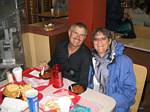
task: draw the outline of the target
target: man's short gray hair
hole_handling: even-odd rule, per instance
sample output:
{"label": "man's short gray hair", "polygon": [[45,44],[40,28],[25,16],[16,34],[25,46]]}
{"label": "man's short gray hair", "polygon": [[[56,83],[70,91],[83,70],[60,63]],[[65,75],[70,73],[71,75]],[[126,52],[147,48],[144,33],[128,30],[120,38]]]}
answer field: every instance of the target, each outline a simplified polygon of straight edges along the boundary
{"label": "man's short gray hair", "polygon": [[80,22],[76,23],[75,23],[71,25],[70,29],[73,30],[77,27],[82,28],[85,30],[85,35],[87,35],[88,29],[86,25]]}

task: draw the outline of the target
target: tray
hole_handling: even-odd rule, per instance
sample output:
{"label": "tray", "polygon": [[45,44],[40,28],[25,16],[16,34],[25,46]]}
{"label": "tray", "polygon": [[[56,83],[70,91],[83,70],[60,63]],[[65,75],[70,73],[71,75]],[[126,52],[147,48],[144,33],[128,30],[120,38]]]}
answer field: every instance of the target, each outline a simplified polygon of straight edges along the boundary
{"label": "tray", "polygon": [[[34,76],[29,74],[31,73],[31,72],[35,70],[41,72],[42,69],[40,68],[30,68],[23,71],[23,77],[32,78],[41,79],[45,80],[43,78]],[[37,89],[39,91],[41,91],[48,87],[50,84],[51,86],[51,80],[49,80],[49,84],[45,86],[41,86],[34,88]]]}

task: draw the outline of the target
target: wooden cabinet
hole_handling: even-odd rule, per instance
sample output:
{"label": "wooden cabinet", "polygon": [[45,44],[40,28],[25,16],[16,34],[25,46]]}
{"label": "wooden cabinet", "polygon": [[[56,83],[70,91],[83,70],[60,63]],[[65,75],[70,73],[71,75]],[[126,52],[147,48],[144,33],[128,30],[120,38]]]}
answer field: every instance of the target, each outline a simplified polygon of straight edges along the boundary
{"label": "wooden cabinet", "polygon": [[59,42],[67,37],[67,32],[63,32],[63,33],[56,35],[55,35],[51,37],[52,36],[48,36],[32,33],[23,33],[22,36],[23,45],[24,53],[25,63],[25,67],[30,68],[28,67],[33,67],[38,66],[42,63],[48,63],[53,55],[54,53],[55,48],[56,46]]}
{"label": "wooden cabinet", "polygon": [[61,21],[61,19],[56,21],[52,21],[55,25],[55,29],[51,31],[45,31],[43,28],[43,24],[46,24],[44,23],[37,23],[28,25],[24,28],[22,36],[23,48],[24,51],[25,65],[26,68],[38,66],[41,64],[39,63],[48,63],[48,62],[51,58],[53,56],[56,45],[62,40],[66,38],[67,38],[68,35],[67,30],[68,30],[67,25],[65,20]]}
{"label": "wooden cabinet", "polygon": [[25,33],[22,35],[23,45],[24,51],[25,61],[25,65],[26,67],[30,67],[39,66],[41,62],[42,63],[47,62],[50,60],[50,52],[49,37],[47,36],[31,33]]}
{"label": "wooden cabinet", "polygon": [[25,65],[27,68],[32,67],[38,66],[42,63],[48,63],[48,60],[49,62],[52,56],[53,56],[54,52],[56,46],[59,42],[67,37],[67,32],[64,32],[64,33],[51,37],[37,34],[31,33],[24,33],[22,36],[24,52],[25,61]]}
{"label": "wooden cabinet", "polygon": [[33,15],[36,14],[46,11],[50,11],[51,6],[52,2],[51,1],[53,0],[24,0],[25,2],[25,13],[27,18],[27,22],[30,23],[36,23],[37,22],[36,19],[37,21],[36,16]]}
{"label": "wooden cabinet", "polygon": [[149,56],[150,58],[150,52],[148,52],[136,49],[128,47],[126,47],[125,50],[125,54],[127,54],[130,58],[131,56],[131,60],[132,59],[134,63],[139,64],[140,64],[146,67],[148,71],[147,76],[147,82],[150,82],[150,61]]}

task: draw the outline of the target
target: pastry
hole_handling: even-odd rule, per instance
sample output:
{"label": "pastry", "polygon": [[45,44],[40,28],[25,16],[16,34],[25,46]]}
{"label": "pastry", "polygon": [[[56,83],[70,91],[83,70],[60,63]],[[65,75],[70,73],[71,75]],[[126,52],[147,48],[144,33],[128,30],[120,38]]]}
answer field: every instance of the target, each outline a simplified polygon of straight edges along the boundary
{"label": "pastry", "polygon": [[20,96],[19,86],[16,84],[9,84],[4,88],[3,93],[3,95],[8,97],[15,98],[19,98]]}
{"label": "pastry", "polygon": [[54,102],[56,101],[49,99],[51,100],[48,100],[43,106],[42,104],[42,109],[45,111],[47,111],[50,112],[48,111],[53,112],[60,112],[60,109],[57,103]]}
{"label": "pastry", "polygon": [[32,89],[31,85],[29,84],[20,85],[14,84],[9,84],[7,85],[6,85],[3,91],[3,95],[9,97],[14,98],[18,98],[22,97],[23,100],[26,100],[26,97],[25,99],[24,94],[27,90]]}

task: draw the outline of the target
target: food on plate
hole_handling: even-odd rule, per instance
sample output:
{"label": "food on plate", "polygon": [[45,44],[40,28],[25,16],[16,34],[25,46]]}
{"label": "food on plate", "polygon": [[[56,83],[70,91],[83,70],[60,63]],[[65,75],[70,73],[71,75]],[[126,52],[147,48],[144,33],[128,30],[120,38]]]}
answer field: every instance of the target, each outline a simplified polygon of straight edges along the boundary
{"label": "food on plate", "polygon": [[3,91],[3,95],[9,97],[14,98],[18,98],[22,97],[24,101],[25,99],[24,94],[27,90],[32,89],[31,85],[29,84],[20,85],[16,84],[10,84],[6,85]]}
{"label": "food on plate", "polygon": [[76,93],[82,93],[84,90],[83,86],[77,85],[72,87],[72,91]]}
{"label": "food on plate", "polygon": [[43,105],[42,104],[42,109],[45,111],[56,112],[60,112],[60,109],[57,103],[55,103],[55,101],[51,99],[49,100]]}
{"label": "food on plate", "polygon": [[69,86],[69,90],[74,93],[76,94],[80,94],[84,92],[86,89],[86,87],[82,85],[78,84],[71,84],[73,85]]}
{"label": "food on plate", "polygon": [[41,73],[40,76],[41,78],[45,79],[49,79],[51,76],[50,71],[46,70],[48,71],[44,71],[43,76]]}
{"label": "food on plate", "polygon": [[20,89],[18,85],[16,84],[9,84],[4,88],[3,93],[3,95],[9,97],[13,98],[17,98],[21,96],[20,95],[19,89]]}

